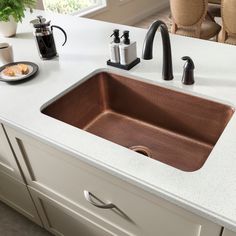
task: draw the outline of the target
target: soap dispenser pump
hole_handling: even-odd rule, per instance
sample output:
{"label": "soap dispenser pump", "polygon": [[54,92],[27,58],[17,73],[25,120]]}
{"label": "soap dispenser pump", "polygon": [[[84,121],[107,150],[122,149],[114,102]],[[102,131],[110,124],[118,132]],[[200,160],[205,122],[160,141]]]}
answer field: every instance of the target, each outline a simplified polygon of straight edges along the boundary
{"label": "soap dispenser pump", "polygon": [[137,58],[137,49],[136,42],[131,42],[129,36],[129,31],[124,31],[122,37],[120,38],[124,38],[123,42],[119,45],[120,59],[120,64],[123,65],[128,65],[135,61]]}
{"label": "soap dispenser pump", "polygon": [[124,31],[122,36],[120,37],[123,38],[124,37],[123,43],[126,45],[130,45],[129,32],[130,31]]}
{"label": "soap dispenser pump", "polygon": [[111,42],[109,46],[110,50],[110,61],[113,63],[120,63],[119,47],[120,41],[119,33],[119,29],[115,29],[114,28],[113,33],[110,37],[114,36],[114,38],[112,42]]}

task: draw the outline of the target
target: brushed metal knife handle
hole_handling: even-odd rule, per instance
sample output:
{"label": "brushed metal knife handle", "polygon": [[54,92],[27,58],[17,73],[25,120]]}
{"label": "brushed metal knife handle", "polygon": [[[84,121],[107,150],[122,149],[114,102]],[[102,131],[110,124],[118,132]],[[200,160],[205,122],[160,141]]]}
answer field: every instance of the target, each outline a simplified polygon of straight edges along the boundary
{"label": "brushed metal knife handle", "polygon": [[112,209],[117,207],[115,205],[111,203],[105,204],[100,204],[96,203],[93,199],[94,198],[101,202],[101,200],[100,200],[94,195],[93,194],[86,190],[84,190],[84,196],[87,201],[94,206],[98,208],[105,209]]}

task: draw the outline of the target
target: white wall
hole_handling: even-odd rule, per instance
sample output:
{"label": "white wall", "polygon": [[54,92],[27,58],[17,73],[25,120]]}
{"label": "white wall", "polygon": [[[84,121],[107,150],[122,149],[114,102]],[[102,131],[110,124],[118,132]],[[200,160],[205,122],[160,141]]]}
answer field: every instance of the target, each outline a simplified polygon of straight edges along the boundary
{"label": "white wall", "polygon": [[107,0],[107,7],[108,8],[103,11],[97,13],[93,13],[85,15],[85,17],[101,20],[111,22],[123,24],[130,24],[130,25],[134,24],[147,17],[169,6],[169,0]]}

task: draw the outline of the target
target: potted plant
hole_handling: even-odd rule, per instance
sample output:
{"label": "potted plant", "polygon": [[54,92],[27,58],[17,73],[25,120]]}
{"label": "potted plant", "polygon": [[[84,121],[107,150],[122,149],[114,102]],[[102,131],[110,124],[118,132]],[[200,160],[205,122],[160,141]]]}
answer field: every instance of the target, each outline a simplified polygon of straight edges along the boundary
{"label": "potted plant", "polygon": [[31,13],[32,11],[32,7],[34,7],[36,3],[36,0],[0,0],[0,34],[6,37],[10,37],[15,35],[16,33],[17,27],[17,23],[22,21],[25,15],[24,14],[26,8],[30,8]]}

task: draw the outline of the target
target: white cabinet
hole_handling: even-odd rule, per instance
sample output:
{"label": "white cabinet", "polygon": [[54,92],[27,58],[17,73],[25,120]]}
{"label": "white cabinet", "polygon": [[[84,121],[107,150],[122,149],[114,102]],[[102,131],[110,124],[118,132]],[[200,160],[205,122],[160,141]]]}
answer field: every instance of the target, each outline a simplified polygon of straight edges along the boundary
{"label": "white cabinet", "polygon": [[[12,129],[7,128],[7,132],[31,190],[35,193],[33,195],[36,202],[42,202],[36,205],[41,208],[40,213],[43,219],[49,215],[48,219],[52,218],[54,223],[54,228],[63,235],[70,236],[67,232],[61,232],[66,226],[67,222],[62,220],[69,214],[73,219],[77,218],[76,214],[80,214],[82,218],[82,225],[91,223],[96,225],[108,232],[112,232],[111,235],[128,236],[126,235],[147,236],[220,236],[221,230],[220,226],[193,214],[156,196],[152,195],[105,172],[88,165],[81,161],[77,158],[64,153],[32,138],[26,135],[21,134]],[[116,208],[108,209],[104,209],[94,206],[94,204],[101,205],[110,203],[114,204]],[[87,195],[90,199],[85,198],[84,191],[87,191]],[[70,213],[73,209],[75,216]],[[63,229],[58,229],[60,225]],[[84,227],[85,232],[88,229]],[[86,216],[85,220],[82,216]]]}
{"label": "white cabinet", "polygon": [[21,180],[23,183],[23,179],[17,164],[17,162],[12,151],[9,143],[3,126],[0,123],[0,171],[2,171],[15,178],[18,180]]}
{"label": "white cabinet", "polygon": [[229,230],[225,229],[224,230],[222,236],[236,236],[236,232],[233,232]]}
{"label": "white cabinet", "polygon": [[30,196],[27,188],[25,184],[24,184],[1,171],[0,172],[0,200],[2,201],[22,214],[31,220],[40,225],[42,225],[35,207]]}
{"label": "white cabinet", "polygon": [[21,174],[20,169],[13,153],[9,142],[3,126],[0,123],[0,200],[13,208],[31,220],[40,225],[42,225],[41,221],[38,215],[37,211],[30,195],[27,187]]}

